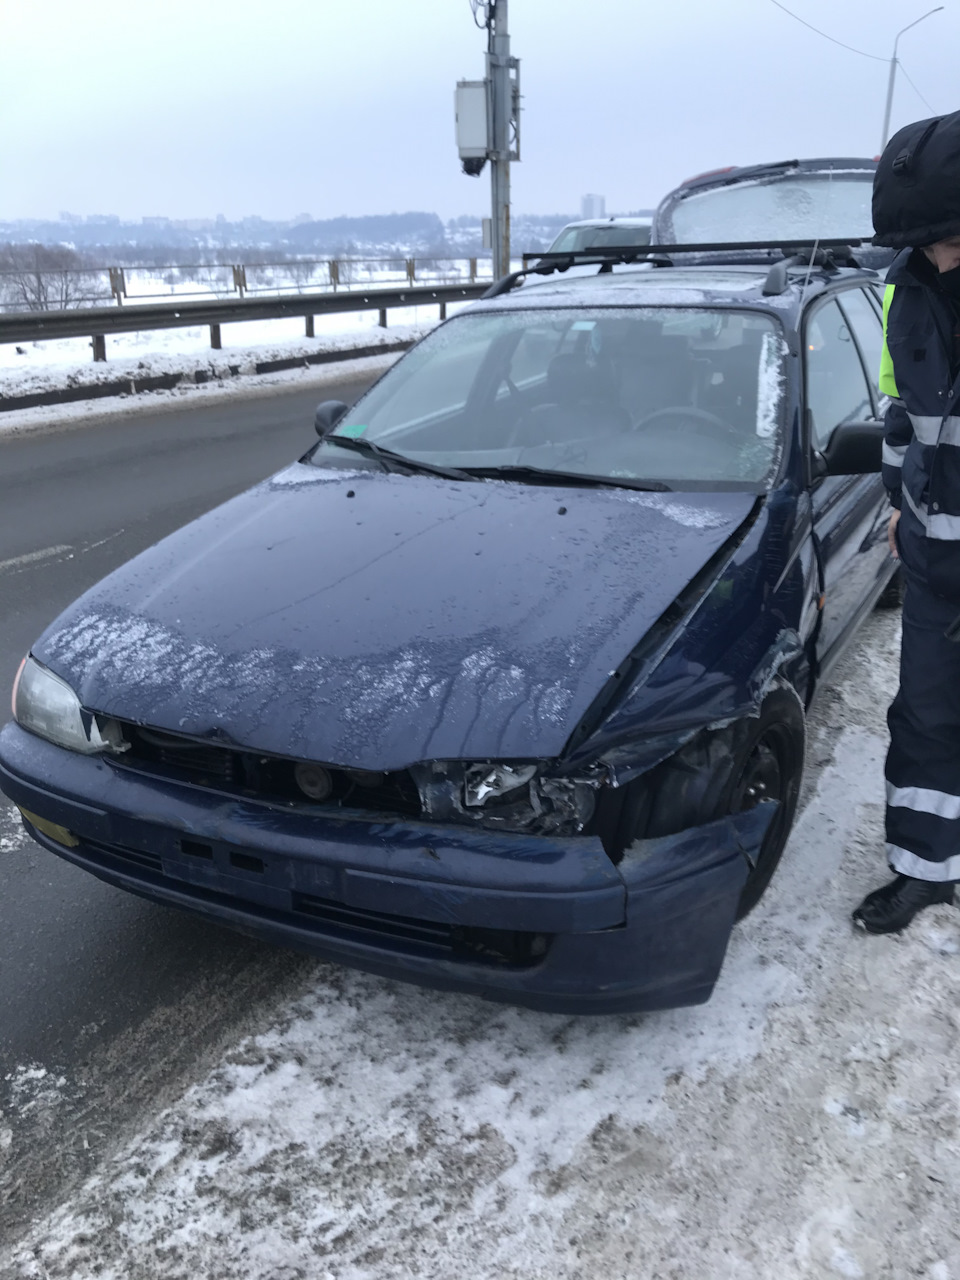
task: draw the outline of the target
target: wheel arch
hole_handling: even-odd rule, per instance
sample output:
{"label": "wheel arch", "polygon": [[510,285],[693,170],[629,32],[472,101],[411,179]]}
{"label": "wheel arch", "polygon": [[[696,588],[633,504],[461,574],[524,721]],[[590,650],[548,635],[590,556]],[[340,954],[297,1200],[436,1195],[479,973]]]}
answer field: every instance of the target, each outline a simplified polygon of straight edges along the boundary
{"label": "wheel arch", "polygon": [[[806,743],[806,719],[802,696],[781,665],[761,686],[755,704],[743,714],[696,729],[669,755],[622,787],[615,807],[598,809],[598,832],[612,861],[619,862],[633,841],[673,835],[751,806],[765,798],[776,799],[782,810],[771,826],[771,844],[763,846],[772,865],[752,868],[740,914],[744,914],[758,901],[777,865],[794,818],[802,777]],[[750,804],[744,804],[737,786],[750,787],[749,770],[761,777],[766,766],[776,780],[776,795],[750,797]],[[776,757],[772,765],[763,758],[763,753]]]}

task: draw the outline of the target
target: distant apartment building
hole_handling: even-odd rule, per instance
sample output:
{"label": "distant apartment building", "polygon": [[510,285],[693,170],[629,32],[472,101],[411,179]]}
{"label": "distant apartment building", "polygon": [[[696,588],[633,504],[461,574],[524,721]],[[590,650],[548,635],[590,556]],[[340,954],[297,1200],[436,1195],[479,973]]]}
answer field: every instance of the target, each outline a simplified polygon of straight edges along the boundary
{"label": "distant apartment building", "polygon": [[587,194],[581,197],[581,219],[588,219],[602,218],[606,216],[605,209],[605,196],[597,194]]}

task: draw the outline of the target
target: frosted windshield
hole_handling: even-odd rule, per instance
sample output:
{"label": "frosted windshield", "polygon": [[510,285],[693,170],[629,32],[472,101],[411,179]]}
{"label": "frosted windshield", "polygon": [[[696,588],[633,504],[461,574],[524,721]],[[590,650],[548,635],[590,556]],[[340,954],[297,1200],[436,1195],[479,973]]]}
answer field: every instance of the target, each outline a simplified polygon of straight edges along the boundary
{"label": "frosted windshield", "polygon": [[357,403],[313,457],[318,466],[347,451],[336,444],[336,436],[365,440],[422,462],[463,469],[521,466],[683,486],[755,487],[767,483],[779,457],[785,344],[777,320],[754,312],[698,307],[637,307],[464,313],[428,336]]}
{"label": "frosted windshield", "polygon": [[842,175],[805,175],[751,181],[691,194],[678,201],[669,212],[673,233],[668,239],[673,243],[725,242],[790,238],[802,239],[871,238],[873,234],[871,211],[872,173]]}

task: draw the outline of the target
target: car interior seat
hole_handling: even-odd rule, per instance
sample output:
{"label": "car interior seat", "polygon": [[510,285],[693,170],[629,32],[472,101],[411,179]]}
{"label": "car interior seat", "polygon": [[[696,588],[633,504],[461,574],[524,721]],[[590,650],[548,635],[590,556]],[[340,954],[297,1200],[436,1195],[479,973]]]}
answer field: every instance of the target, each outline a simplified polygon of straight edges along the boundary
{"label": "car interior seat", "polygon": [[753,339],[721,351],[706,359],[699,406],[722,419],[731,426],[743,425],[745,435],[755,431],[758,401],[759,369],[762,335],[756,334]]}
{"label": "car interior seat", "polygon": [[525,445],[536,445],[549,442],[560,443],[626,431],[630,426],[630,417],[619,402],[618,377],[611,361],[578,353],[563,353],[553,357],[547,367],[544,401],[526,410],[517,423],[514,435],[515,442]]}
{"label": "car interior seat", "polygon": [[658,322],[634,326],[638,331],[630,344],[623,349],[620,360],[622,368],[621,397],[633,425],[660,409],[690,404],[693,384],[693,368],[688,340],[683,335],[664,335]]}

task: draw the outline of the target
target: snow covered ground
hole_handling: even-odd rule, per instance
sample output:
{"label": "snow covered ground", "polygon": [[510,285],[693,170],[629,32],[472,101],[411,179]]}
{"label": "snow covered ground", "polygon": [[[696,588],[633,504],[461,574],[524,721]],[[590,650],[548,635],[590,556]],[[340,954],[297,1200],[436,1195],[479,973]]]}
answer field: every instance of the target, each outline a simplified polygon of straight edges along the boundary
{"label": "snow covered ground", "polygon": [[[221,324],[222,350],[211,350],[209,326],[108,335],[105,339],[107,362],[93,363],[90,337],[0,344],[0,398],[14,398],[65,388],[78,388],[121,380],[141,381],[162,374],[182,374],[188,386],[199,372],[214,381],[234,376],[229,366],[240,366],[240,376],[252,374],[255,363],[327,351],[394,343],[421,336],[439,321],[439,305],[389,309],[387,329],[379,328],[377,311],[348,312],[314,317],[314,339],[306,338],[303,317]],[[208,281],[202,268],[193,273],[198,278],[170,281],[143,271],[128,271],[128,312],[134,312],[137,300],[234,296],[228,282],[230,267],[210,269]],[[388,265],[341,262],[346,287],[395,287],[406,282],[402,257]],[[296,264],[275,269],[249,268],[264,278],[254,294],[294,292],[329,288],[329,279],[303,279],[293,285],[290,275]],[[458,258],[431,270],[421,268],[414,284],[469,281],[468,260]],[[20,411],[9,410],[0,417],[0,431],[11,428],[7,414]],[[468,303],[450,303],[446,313],[451,316]],[[56,415],[39,415],[40,423],[64,416],[61,408]],[[136,392],[150,396],[170,395],[162,392]],[[314,264],[322,277],[326,263]]]}
{"label": "snow covered ground", "polygon": [[[146,331],[106,336],[107,363],[93,364],[91,338],[60,339],[40,342],[0,343],[0,396],[14,397],[56,387],[111,381],[121,377],[191,369],[209,364],[223,367],[255,352],[311,353],[320,350],[396,341],[399,333],[423,333],[438,321],[439,309],[436,305],[390,309],[387,330],[380,329],[376,310],[315,316],[315,339],[305,339],[303,317],[222,324],[223,351],[211,351],[209,327]],[[237,297],[230,281],[230,267],[190,269],[167,278],[145,270],[129,269],[126,274],[129,295],[126,306],[133,312],[138,301]],[[250,267],[251,296],[287,295],[299,292],[330,290],[326,262],[311,264],[287,264],[274,268]],[[340,262],[345,286],[339,292],[362,287],[399,287],[407,282],[402,256],[388,263]],[[414,285],[470,281],[467,259],[454,259],[430,269],[422,263]],[[295,283],[290,273],[300,266],[302,276]],[[467,304],[450,304],[449,315]],[[259,354],[259,360],[281,357]],[[489,271],[489,263],[482,263],[481,271]],[[315,268],[314,277],[303,273]]]}
{"label": "snow covered ground", "polygon": [[[107,362],[93,364],[91,342],[88,338],[59,339],[32,343],[0,343],[0,395],[21,395],[51,385],[69,385],[69,378],[106,381],[123,376],[129,362],[147,362],[152,369],[167,360],[201,368],[206,360],[236,361],[238,354],[292,347],[305,352],[366,345],[378,341],[395,341],[405,333],[425,331],[438,321],[438,306],[394,309],[388,312],[388,329],[378,327],[376,311],[316,316],[314,340],[305,339],[302,317],[222,324],[223,351],[212,351],[208,327],[156,330],[106,336]],[[452,315],[459,304],[452,304],[448,313]]]}
{"label": "snow covered ground", "polygon": [[[244,356],[240,377],[220,375],[217,362],[190,365],[174,388],[101,399],[84,399],[72,403],[48,405],[0,413],[0,434],[22,434],[37,431],[56,431],[67,430],[109,417],[128,418],[137,414],[175,411],[192,402],[198,406],[217,400],[272,397],[280,389],[321,388],[326,384],[346,379],[378,376],[399,358],[399,353],[388,353],[257,375],[253,372],[255,362],[289,355],[289,347],[267,347],[252,350]],[[145,363],[148,373],[175,371],[181,368],[178,361]],[[207,371],[209,380],[199,385],[194,380],[194,370],[199,367]],[[399,332],[390,341],[398,341],[417,334]],[[149,376],[139,366],[137,376]]]}
{"label": "snow covered ground", "polygon": [[[376,312],[316,317],[316,339],[304,338],[301,318],[250,322],[222,326],[223,349],[210,350],[208,328],[147,331],[107,338],[107,363],[92,363],[87,339],[67,339],[22,345],[0,344],[0,396],[16,397],[63,388],[76,388],[127,380],[136,384],[158,375],[180,375],[180,384],[168,390],[139,391],[134,394],[0,412],[0,433],[74,426],[86,419],[180,406],[185,396],[204,401],[217,397],[271,394],[280,385],[319,385],[340,378],[380,372],[398,357],[394,354],[349,359],[269,374],[256,374],[256,365],[282,359],[416,341],[438,323],[438,307],[399,308],[389,313],[389,328],[383,329],[376,324]],[[468,304],[450,304],[449,317]]]}
{"label": "snow covered ground", "polygon": [[[960,1178],[960,1088],[953,1077],[960,1044],[960,913],[949,907],[928,911],[903,937],[871,938],[852,932],[847,912],[885,874],[882,857],[883,713],[896,682],[897,615],[877,613],[817,705],[810,739],[805,804],[778,875],[759,908],[736,931],[714,999],[702,1008],[631,1017],[585,1018],[544,1015],[426,991],[317,963],[296,998],[283,1004],[174,1105],[143,1122],[142,1130],[73,1196],[0,1256],[0,1275],[11,1280],[239,1277],[261,1280],[379,1280],[383,1277],[680,1280],[769,1280],[773,1277],[960,1280],[960,1235],[953,1190]],[[22,1105],[56,1110],[75,1083],[26,1062],[9,1078]]]}

